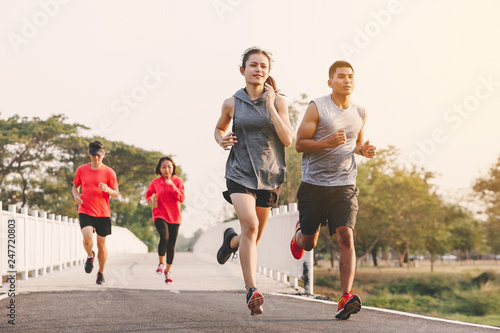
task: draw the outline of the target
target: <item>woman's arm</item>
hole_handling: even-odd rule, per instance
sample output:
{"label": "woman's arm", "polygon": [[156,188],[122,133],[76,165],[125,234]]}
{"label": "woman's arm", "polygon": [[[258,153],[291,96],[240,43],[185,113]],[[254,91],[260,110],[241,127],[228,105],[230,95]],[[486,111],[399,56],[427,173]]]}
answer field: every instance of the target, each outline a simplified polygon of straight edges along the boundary
{"label": "woman's arm", "polygon": [[223,149],[228,150],[237,142],[233,132],[227,133],[226,135],[226,131],[231,121],[234,116],[234,107],[235,103],[234,101],[234,97],[232,97],[226,100],[225,100],[222,106],[221,113],[216,125],[214,133],[214,137],[216,141]]}
{"label": "woman's arm", "polygon": [[[266,82],[265,87],[268,94],[266,105],[270,113],[276,131],[280,140],[284,145],[285,147],[289,147],[293,141],[293,133],[292,131],[288,113],[288,108],[285,99],[280,96],[277,96],[272,86],[267,83]],[[278,100],[277,111],[275,107],[274,102],[277,97]]]}

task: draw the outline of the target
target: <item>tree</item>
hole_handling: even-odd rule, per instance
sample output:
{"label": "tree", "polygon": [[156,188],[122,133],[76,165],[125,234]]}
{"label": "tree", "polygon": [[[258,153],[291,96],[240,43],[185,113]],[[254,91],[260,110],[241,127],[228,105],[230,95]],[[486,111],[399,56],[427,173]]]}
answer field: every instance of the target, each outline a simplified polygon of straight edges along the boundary
{"label": "tree", "polygon": [[488,217],[485,226],[487,242],[492,251],[496,254],[500,254],[500,156],[497,161],[490,169],[488,174],[482,177],[478,178],[473,186],[473,190],[477,193],[478,197],[485,202],[486,209],[485,211]]}
{"label": "tree", "polygon": [[415,251],[427,250],[431,255],[431,259],[446,248],[449,231],[444,218],[446,216],[441,199],[436,194],[429,181],[434,175],[422,169],[414,168],[410,170],[398,164],[398,151],[391,146],[376,153],[377,157],[371,160],[363,160],[358,169],[358,180],[357,185],[361,193],[356,230],[356,248],[358,252],[363,253],[357,260],[361,260],[371,253],[375,262],[378,247],[383,248],[390,246],[397,252],[400,267],[410,254],[410,250]]}
{"label": "tree", "polygon": [[43,185],[49,185],[51,181],[55,181],[54,175],[60,165],[57,158],[58,142],[63,139],[67,139],[76,136],[79,129],[85,129],[84,125],[74,124],[67,124],[63,121],[67,119],[62,115],[55,115],[45,120],[35,117],[31,120],[16,115],[6,120],[0,120],[0,154],[1,158],[0,173],[0,184],[3,190],[0,195],[0,200],[10,203],[20,202],[23,208],[31,201],[35,204],[43,198]]}
{"label": "tree", "polygon": [[[280,205],[284,205],[297,202],[297,191],[301,181],[301,163],[302,155],[296,151],[295,146],[295,139],[294,139],[291,146],[286,148],[286,161],[287,167],[285,176],[286,180],[282,187],[281,193],[278,204]],[[302,94],[300,100],[296,100],[292,102],[288,109],[292,129],[295,133],[297,131],[299,115],[304,112],[307,105],[307,95]]]}

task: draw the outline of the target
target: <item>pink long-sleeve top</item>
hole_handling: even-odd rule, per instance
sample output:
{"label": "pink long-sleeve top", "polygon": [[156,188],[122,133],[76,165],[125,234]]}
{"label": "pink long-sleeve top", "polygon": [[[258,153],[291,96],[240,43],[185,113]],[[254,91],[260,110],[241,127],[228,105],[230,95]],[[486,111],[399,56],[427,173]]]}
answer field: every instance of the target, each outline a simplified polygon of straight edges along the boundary
{"label": "pink long-sleeve top", "polygon": [[152,210],[153,220],[154,221],[159,218],[164,219],[167,223],[176,224],[181,224],[181,216],[180,207],[185,198],[184,189],[184,185],[182,179],[174,175],[171,178],[173,184],[167,184],[164,178],[161,176],[153,180],[148,187],[145,197],[147,201],[155,194],[158,206]]}

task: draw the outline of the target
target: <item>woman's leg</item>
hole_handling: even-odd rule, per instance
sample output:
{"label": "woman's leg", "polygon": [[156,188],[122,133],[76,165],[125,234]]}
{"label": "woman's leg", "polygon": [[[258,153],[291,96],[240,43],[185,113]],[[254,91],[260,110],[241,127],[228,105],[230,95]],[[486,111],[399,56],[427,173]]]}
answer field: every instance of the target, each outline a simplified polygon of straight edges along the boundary
{"label": "woman's leg", "polygon": [[[270,214],[271,208],[272,207],[255,207],[256,212],[258,221],[259,222],[258,227],[258,231],[257,236],[256,243],[257,245],[262,235],[264,229],[267,223],[268,218]],[[240,235],[237,235],[232,238],[230,242],[230,247],[234,249],[238,249],[240,242]]]}
{"label": "woman's leg", "polygon": [[231,247],[233,247],[233,240],[238,239],[240,261],[242,269],[245,284],[251,287],[256,287],[256,276],[257,256],[256,243],[259,230],[259,220],[257,216],[255,205],[255,198],[251,195],[240,193],[231,193],[231,199],[240,223],[241,229],[241,234],[237,237],[233,237],[231,241]]}
{"label": "woman's leg", "polygon": [[158,246],[158,250],[159,262],[161,264],[165,264],[165,256],[167,249],[167,245],[169,237],[168,233],[167,222],[160,218],[155,220],[154,224],[159,234],[159,238],[160,238]]}
{"label": "woman's leg", "polygon": [[256,243],[257,245],[259,241],[262,236],[263,231],[267,223],[271,209],[271,207],[256,207],[256,213],[259,221],[257,239],[256,238]]}
{"label": "woman's leg", "polygon": [[175,252],[175,246],[179,228],[179,224],[171,224],[167,223],[168,229],[168,239],[166,249],[166,272],[169,272],[172,265]]}

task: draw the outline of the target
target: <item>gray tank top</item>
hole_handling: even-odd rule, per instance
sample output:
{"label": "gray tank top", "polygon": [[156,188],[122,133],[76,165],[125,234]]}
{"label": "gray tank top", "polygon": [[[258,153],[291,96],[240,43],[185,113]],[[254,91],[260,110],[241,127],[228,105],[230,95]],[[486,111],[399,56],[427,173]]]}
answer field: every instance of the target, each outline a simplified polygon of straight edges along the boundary
{"label": "gray tank top", "polygon": [[266,190],[273,190],[284,182],[286,165],[285,156],[285,148],[277,134],[263,95],[253,102],[243,88],[234,93],[235,104],[233,122],[233,130],[237,143],[232,147],[227,160],[225,178],[251,189]]}
{"label": "gray tank top", "polygon": [[320,140],[325,138],[337,131],[344,128],[346,136],[346,143],[335,148],[329,148],[319,151],[311,153],[304,153],[302,160],[302,181],[313,185],[326,186],[333,186],[356,185],[357,168],[354,155],[354,151],[358,134],[363,125],[365,116],[365,109],[351,101],[347,109],[341,109],[334,104],[330,94],[311,101],[316,104],[318,110],[319,118],[316,131],[311,139],[316,140]]}

